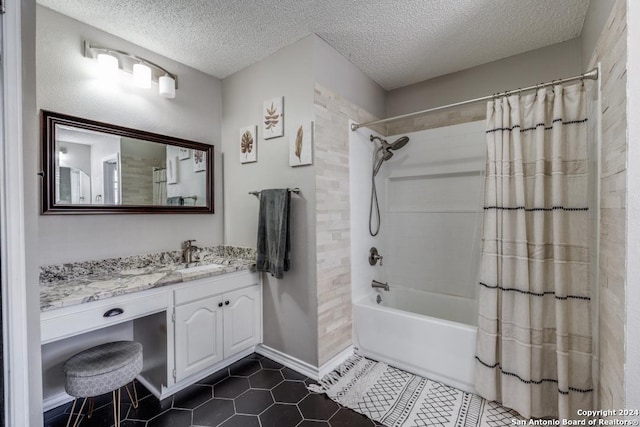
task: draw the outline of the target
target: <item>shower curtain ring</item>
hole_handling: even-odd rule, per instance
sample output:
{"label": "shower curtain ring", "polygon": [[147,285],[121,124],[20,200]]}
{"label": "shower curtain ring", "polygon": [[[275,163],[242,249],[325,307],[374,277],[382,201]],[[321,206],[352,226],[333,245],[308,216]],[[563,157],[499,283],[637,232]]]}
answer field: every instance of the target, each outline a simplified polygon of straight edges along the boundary
{"label": "shower curtain ring", "polygon": [[544,84],[542,83],[537,83],[535,86],[535,97],[537,97],[538,91],[543,88],[544,88]]}

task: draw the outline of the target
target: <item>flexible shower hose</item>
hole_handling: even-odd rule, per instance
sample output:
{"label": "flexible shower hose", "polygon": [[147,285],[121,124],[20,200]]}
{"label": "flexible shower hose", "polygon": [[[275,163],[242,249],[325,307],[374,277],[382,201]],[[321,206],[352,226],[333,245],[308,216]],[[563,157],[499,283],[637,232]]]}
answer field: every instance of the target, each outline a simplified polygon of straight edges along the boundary
{"label": "flexible shower hose", "polygon": [[[375,175],[372,169],[372,180],[371,193],[370,204],[369,227],[369,231],[371,236],[375,236],[379,233],[380,227],[380,220],[381,222],[379,205],[375,181]],[[374,232],[373,221],[374,205],[375,203],[376,226]],[[374,167],[376,162],[376,158],[374,155]]]}

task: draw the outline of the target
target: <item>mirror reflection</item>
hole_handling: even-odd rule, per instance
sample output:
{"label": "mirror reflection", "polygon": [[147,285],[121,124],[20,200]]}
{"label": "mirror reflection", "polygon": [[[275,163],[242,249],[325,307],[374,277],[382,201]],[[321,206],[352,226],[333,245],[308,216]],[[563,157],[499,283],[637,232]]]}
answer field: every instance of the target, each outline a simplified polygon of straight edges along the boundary
{"label": "mirror reflection", "polygon": [[55,113],[43,111],[43,164],[44,168],[43,213],[98,213],[121,212],[149,213],[168,212],[213,212],[213,146]]}
{"label": "mirror reflection", "polygon": [[107,134],[65,125],[55,124],[55,150],[57,154],[56,169],[56,204],[124,205],[206,206],[206,168],[204,160],[205,153],[201,151],[121,136]]}

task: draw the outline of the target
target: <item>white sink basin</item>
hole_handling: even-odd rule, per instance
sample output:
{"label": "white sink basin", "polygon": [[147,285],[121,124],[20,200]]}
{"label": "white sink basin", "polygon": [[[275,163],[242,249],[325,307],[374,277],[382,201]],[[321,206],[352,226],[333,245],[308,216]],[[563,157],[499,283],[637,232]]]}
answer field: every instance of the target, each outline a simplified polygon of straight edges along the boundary
{"label": "white sink basin", "polygon": [[192,273],[208,271],[212,271],[224,268],[226,266],[222,264],[206,264],[208,265],[203,265],[183,268],[181,269],[177,269],[176,272],[183,274],[187,273]]}

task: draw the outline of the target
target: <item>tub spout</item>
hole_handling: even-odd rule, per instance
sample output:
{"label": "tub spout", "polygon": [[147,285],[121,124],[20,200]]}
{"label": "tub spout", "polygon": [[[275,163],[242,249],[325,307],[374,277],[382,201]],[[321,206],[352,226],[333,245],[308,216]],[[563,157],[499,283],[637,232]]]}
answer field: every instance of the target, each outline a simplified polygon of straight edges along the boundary
{"label": "tub spout", "polygon": [[371,286],[373,287],[371,288],[378,288],[386,290],[384,291],[390,291],[388,283],[385,282],[385,283],[377,281],[378,280],[372,280]]}

